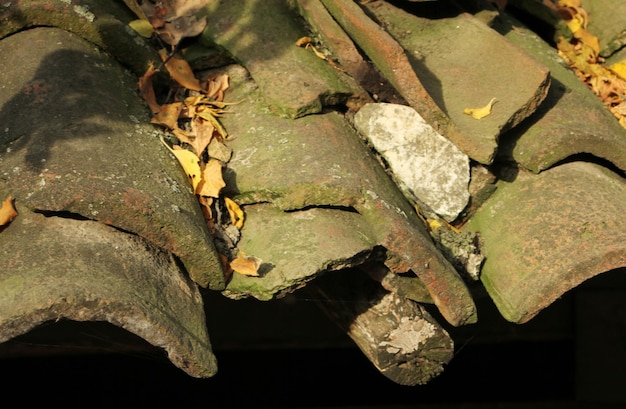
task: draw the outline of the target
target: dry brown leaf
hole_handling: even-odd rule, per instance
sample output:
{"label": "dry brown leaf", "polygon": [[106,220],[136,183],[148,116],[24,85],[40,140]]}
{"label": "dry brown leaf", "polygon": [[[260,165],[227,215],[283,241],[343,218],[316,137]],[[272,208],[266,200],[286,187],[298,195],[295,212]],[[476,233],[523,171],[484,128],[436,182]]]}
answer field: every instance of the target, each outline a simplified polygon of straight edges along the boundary
{"label": "dry brown leaf", "polygon": [[225,184],[222,174],[222,166],[221,162],[215,159],[210,159],[206,164],[202,163],[200,167],[202,172],[201,182],[197,185],[196,193],[201,196],[205,196],[217,198]]}
{"label": "dry brown leaf", "polygon": [[211,109],[199,109],[196,115],[201,118],[209,122],[215,129],[220,136],[225,139],[227,136],[227,132],[219,122]]}
{"label": "dry brown leaf", "polygon": [[182,103],[178,102],[162,105],[160,111],[152,118],[151,122],[155,124],[161,125],[171,130],[178,128],[178,121],[182,108]]}
{"label": "dry brown leaf", "polygon": [[138,84],[138,88],[141,96],[146,102],[153,113],[154,114],[160,112],[161,108],[157,102],[152,82],[152,78],[157,71],[154,66],[152,62],[142,77],[139,78]]}
{"label": "dry brown leaf", "polygon": [[14,220],[18,215],[13,203],[13,199],[12,196],[8,196],[2,203],[2,205],[0,208],[0,226],[4,226],[8,224]]}
{"label": "dry brown leaf", "polygon": [[189,142],[194,149],[198,156],[201,156],[204,151],[209,144],[212,140],[215,129],[212,124],[199,118],[194,118],[191,123],[192,131],[195,137],[194,137],[193,141]]}
{"label": "dry brown leaf", "polygon": [[258,271],[262,263],[262,260],[254,256],[247,256],[240,250],[236,258],[229,263],[231,268],[236,272],[243,275],[249,276],[253,276],[258,277],[259,273]]}
{"label": "dry brown leaf", "polygon": [[215,99],[215,101],[223,101],[224,93],[229,87],[229,79],[228,75],[221,73],[215,73],[207,78],[207,97]]}
{"label": "dry brown leaf", "polygon": [[179,84],[185,88],[195,91],[204,91],[200,84],[200,82],[195,76],[188,62],[178,55],[176,53],[168,59],[167,53],[163,50],[161,50],[160,55],[163,61],[166,61],[165,65],[172,78]]}

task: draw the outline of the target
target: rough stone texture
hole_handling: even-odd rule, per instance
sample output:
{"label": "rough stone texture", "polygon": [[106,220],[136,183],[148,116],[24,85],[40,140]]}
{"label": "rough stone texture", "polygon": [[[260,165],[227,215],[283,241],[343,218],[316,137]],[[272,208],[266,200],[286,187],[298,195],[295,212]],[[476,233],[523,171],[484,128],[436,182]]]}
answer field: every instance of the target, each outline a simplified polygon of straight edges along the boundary
{"label": "rough stone texture", "polygon": [[[522,27],[520,23],[502,16],[501,23],[494,28],[503,33],[507,40],[525,49],[551,69],[552,85],[544,103],[539,107],[536,113],[521,124],[501,137],[503,155],[511,157],[522,166],[534,172],[540,172],[569,157],[581,153],[587,153],[610,161],[622,170],[626,170],[626,131],[603,105],[601,101],[585,86],[565,64],[556,51],[531,31]],[[517,29],[512,29],[513,24]]]}
{"label": "rough stone texture", "polygon": [[469,181],[469,158],[448,140],[439,134],[411,107],[392,104],[367,104],[358,111],[354,118],[355,127],[365,136],[385,160],[393,174],[396,181],[408,197],[414,201],[418,198],[438,214],[449,221],[453,221],[465,208],[469,199],[468,185]]}
{"label": "rough stone texture", "polygon": [[[441,132],[473,159],[484,164],[492,163],[496,152],[500,134],[518,124],[535,111],[547,94],[549,86],[549,69],[531,56],[470,15],[464,13],[452,18],[434,19],[419,18],[385,2],[378,4],[369,3],[365,6],[395,38],[407,52],[413,68],[429,93],[442,110],[453,120],[461,133],[472,137],[472,146],[465,149],[446,134]],[[477,120],[463,112],[465,108],[477,108],[485,105],[493,98],[497,99],[490,116]]]}
{"label": "rough stone texture", "polygon": [[295,120],[280,118],[268,112],[263,99],[242,67],[232,66],[225,70],[231,78],[232,87],[229,99],[242,102],[221,119],[233,137],[232,144],[234,155],[229,164],[230,172],[227,182],[227,190],[245,210],[247,219],[242,232],[241,249],[247,254],[259,257],[266,263],[262,268],[263,276],[259,278],[235,275],[225,291],[232,297],[251,295],[263,299],[294,290],[320,273],[358,265],[369,259],[382,259],[393,273],[412,271],[422,280],[445,318],[455,325],[475,321],[475,309],[467,288],[456,272],[435,247],[411,206],[343,117],[336,113],[308,116]]}
{"label": "rough stone texture", "polygon": [[449,335],[421,305],[395,292],[386,291],[360,270],[326,275],[310,285],[314,288],[310,293],[316,299],[318,304],[334,322],[344,330],[381,373],[398,384],[407,385],[424,384],[441,373],[454,354],[454,344]]}
{"label": "rough stone texture", "polygon": [[233,2],[212,2],[204,10],[208,18],[209,24],[202,37],[208,44],[217,45],[226,49],[240,63],[246,67],[260,88],[270,108],[279,115],[294,118],[321,112],[324,106],[350,103],[350,100],[370,99],[354,79],[333,67],[329,63],[315,55],[312,50],[296,46],[295,42],[301,37],[309,35],[299,17],[290,7],[287,0],[245,0]]}
{"label": "rough stone texture", "polygon": [[[173,257],[137,236],[127,234],[98,222],[46,216],[32,212],[17,201],[19,216],[0,232],[0,343],[27,332],[43,323],[65,319],[80,321],[105,321],[120,327],[141,337],[153,345],[164,349],[173,363],[193,377],[210,377],[216,373],[217,368],[206,328],[203,302],[196,285],[181,271]],[[8,193],[6,189],[0,188],[3,199]]]}
{"label": "rough stone texture", "polygon": [[626,196],[626,184],[623,178],[601,166],[583,162],[574,162],[554,167],[537,175],[521,171],[512,182],[499,181],[498,189],[464,228],[479,231],[484,241],[483,249],[486,260],[482,271],[481,280],[503,317],[512,322],[525,323],[563,294],[586,280],[599,274],[626,265]]}
{"label": "rough stone texture", "polygon": [[366,15],[359,5],[354,2],[335,0],[322,0],[323,4],[342,27],[373,62],[378,70],[383,74],[398,92],[435,130],[449,139],[460,149],[466,153],[474,151],[474,146],[472,138],[458,131],[455,125],[433,100],[416,75],[403,48],[381,27]]}
{"label": "rough stone texture", "polygon": [[57,27],[69,31],[111,53],[116,59],[139,75],[143,74],[151,61],[160,61],[153,48],[149,46],[148,41],[129,28],[127,24],[136,17],[122,1],[100,0],[17,0],[4,2],[0,6],[0,39],[22,30],[34,27]]}
{"label": "rough stone texture", "polygon": [[224,288],[223,272],[202,214],[184,173],[174,158],[161,143],[147,115],[147,111],[134,91],[136,79],[121,69],[114,60],[98,51],[93,45],[66,31],[50,28],[37,28],[19,33],[0,41],[0,82],[2,89],[0,96],[0,187],[11,193],[16,200],[34,210],[53,213],[69,213],[96,220],[139,235],[179,256],[191,276],[198,284],[215,289]]}

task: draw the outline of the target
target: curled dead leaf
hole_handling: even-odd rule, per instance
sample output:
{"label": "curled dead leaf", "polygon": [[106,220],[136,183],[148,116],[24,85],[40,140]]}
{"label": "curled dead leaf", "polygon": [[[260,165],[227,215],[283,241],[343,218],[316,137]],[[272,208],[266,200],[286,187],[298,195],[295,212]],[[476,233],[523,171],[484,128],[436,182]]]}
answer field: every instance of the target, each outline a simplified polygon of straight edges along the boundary
{"label": "curled dead leaf", "polygon": [[244,214],[240,207],[231,199],[227,197],[224,197],[225,204],[230,216],[232,224],[239,229],[243,228],[244,218]]}
{"label": "curled dead leaf", "polygon": [[178,128],[178,121],[182,108],[182,103],[178,102],[162,105],[160,110],[150,121],[155,124],[161,125],[171,130]]}
{"label": "curled dead leaf", "polygon": [[200,182],[195,190],[196,194],[201,196],[205,196],[217,198],[219,195],[222,189],[226,185],[223,179],[222,172],[222,166],[221,162],[215,159],[210,159],[206,164],[202,163],[200,166],[202,172]]}
{"label": "curled dead leaf", "polygon": [[259,273],[258,271],[262,263],[262,260],[254,256],[249,256],[245,255],[242,251],[239,251],[237,257],[229,263],[230,267],[236,272],[243,275],[250,276],[258,277]]}
{"label": "curled dead leaf", "polygon": [[4,226],[12,222],[18,215],[18,214],[14,206],[13,199],[10,195],[2,202],[2,206],[0,208],[0,226]]}
{"label": "curled dead leaf", "polygon": [[188,62],[178,55],[174,53],[171,57],[162,49],[159,54],[172,78],[183,87],[195,91],[204,91],[200,84],[200,81],[195,76]]}
{"label": "curled dead leaf", "polygon": [[296,46],[301,47],[305,47],[313,42],[312,38],[307,36],[302,36],[304,37],[299,38],[295,43]]}
{"label": "curled dead leaf", "polygon": [[496,98],[492,98],[491,100],[486,106],[478,108],[466,108],[462,111],[466,114],[470,115],[475,119],[481,119],[491,114],[492,109],[493,105],[496,101]]}
{"label": "curled dead leaf", "polygon": [[153,114],[160,112],[161,108],[159,104],[157,103],[155,93],[152,82],[152,78],[158,70],[154,68],[154,64],[152,62],[142,77],[139,78],[138,85],[139,92],[141,96],[146,102]]}

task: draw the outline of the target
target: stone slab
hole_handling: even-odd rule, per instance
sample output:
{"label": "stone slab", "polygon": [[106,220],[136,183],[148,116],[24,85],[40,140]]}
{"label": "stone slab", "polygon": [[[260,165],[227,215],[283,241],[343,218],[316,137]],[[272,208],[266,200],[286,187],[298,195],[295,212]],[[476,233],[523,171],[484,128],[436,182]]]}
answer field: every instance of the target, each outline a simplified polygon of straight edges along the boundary
{"label": "stone slab", "polygon": [[99,221],[139,235],[179,256],[192,278],[202,286],[217,289],[224,288],[223,271],[203,216],[186,176],[176,160],[160,142],[158,132],[149,122],[149,112],[135,92],[136,78],[122,69],[116,61],[101,52],[93,45],[71,33],[57,28],[37,28],[21,32],[0,41],[0,85],[0,186],[31,209],[44,212],[68,213]]}
{"label": "stone slab", "polygon": [[[0,342],[4,342],[48,322],[65,319],[77,321],[106,321],[137,335],[153,345],[165,350],[171,362],[191,376],[198,377],[210,377],[216,373],[217,365],[206,328],[203,301],[197,287],[179,267],[176,260],[169,254],[137,236],[125,233],[95,221],[46,216],[32,212],[18,200],[16,204],[18,216],[11,224],[0,231]],[[7,191],[0,187],[1,197],[6,197]]]}
{"label": "stone slab", "polygon": [[355,127],[362,133],[387,163],[396,181],[408,198],[414,202],[418,199],[439,215],[449,221],[453,221],[467,206],[469,199],[468,187],[470,170],[469,165],[469,158],[447,139],[438,133],[411,107],[392,104],[366,104],[357,113],[354,118]]}
{"label": "stone slab", "polygon": [[[549,87],[549,69],[527,53],[469,14],[461,14],[457,17],[437,19],[422,18],[406,12],[386,2],[365,4],[367,9],[406,50],[413,68],[431,96],[439,106],[457,125],[459,131],[473,139],[472,151],[462,150],[473,159],[484,164],[492,163],[498,148],[498,140],[501,133],[515,126],[535,111],[547,94]],[[464,108],[478,108],[486,105],[492,98],[497,98],[491,114],[479,121],[464,113]]]}
{"label": "stone slab", "polygon": [[505,319],[519,324],[528,321],[566,292],[594,276],[626,265],[626,200],[626,183],[623,178],[603,167],[587,162],[573,162],[554,167],[537,175],[521,170],[513,181],[500,181],[495,192],[475,214],[464,227],[479,232],[483,240],[483,253],[486,258],[481,275],[482,283]]}

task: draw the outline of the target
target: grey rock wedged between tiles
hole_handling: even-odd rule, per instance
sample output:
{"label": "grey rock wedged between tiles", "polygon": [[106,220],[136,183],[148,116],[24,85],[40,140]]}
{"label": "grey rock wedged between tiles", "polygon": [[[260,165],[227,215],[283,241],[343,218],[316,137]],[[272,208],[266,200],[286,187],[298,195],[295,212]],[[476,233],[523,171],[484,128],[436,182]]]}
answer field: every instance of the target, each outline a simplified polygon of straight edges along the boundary
{"label": "grey rock wedged between tiles", "polygon": [[411,107],[393,104],[378,103],[365,105],[354,115],[354,125],[384,159],[388,165],[396,181],[409,200],[426,204],[430,209],[448,221],[453,221],[467,206],[469,199],[468,187],[470,174],[469,158],[448,140],[439,134]]}

